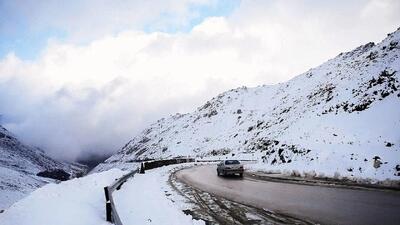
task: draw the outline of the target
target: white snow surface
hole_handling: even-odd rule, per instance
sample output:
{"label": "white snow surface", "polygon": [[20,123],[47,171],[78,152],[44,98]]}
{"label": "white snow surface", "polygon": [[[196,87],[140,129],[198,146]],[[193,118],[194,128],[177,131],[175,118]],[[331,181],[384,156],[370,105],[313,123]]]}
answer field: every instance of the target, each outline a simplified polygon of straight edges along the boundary
{"label": "white snow surface", "polygon": [[68,225],[96,225],[109,224],[105,219],[105,206],[104,187],[110,185],[117,178],[121,177],[125,172],[118,169],[113,169],[108,171],[89,175],[81,178],[77,178],[57,184],[48,184],[34,191],[30,195],[14,204],[8,209],[4,213],[0,214],[0,225],[43,225],[47,224]]}
{"label": "white snow surface", "polygon": [[[105,172],[91,174],[81,178],[77,178],[57,184],[49,184],[32,192],[32,194],[16,203],[0,215],[0,225],[41,225],[46,224],[69,225],[104,225],[109,224],[105,219],[105,200],[103,187],[111,184],[118,178],[124,175],[128,171],[123,171],[119,169],[112,169]],[[179,198],[176,193],[172,193],[172,189],[167,183],[171,170],[182,165],[172,165],[147,171],[146,174],[137,174],[123,185],[121,189],[113,192],[113,196],[119,216],[124,225],[150,224],[155,225],[203,225],[205,221],[192,220],[192,217],[183,213],[181,208],[186,205],[183,201],[183,197]],[[166,196],[166,192],[174,194],[173,201]]]}
{"label": "white snow surface", "polygon": [[[352,51],[340,54],[336,57],[286,82],[275,85],[265,85],[253,88],[243,87],[225,92],[212,99],[192,113],[175,115],[160,119],[135,137],[114,155],[98,166],[94,171],[101,171],[107,168],[120,166],[141,159],[154,159],[184,156],[201,157],[225,157],[252,158],[259,160],[257,168],[268,170],[295,170],[301,172],[314,171],[318,174],[331,177],[337,174],[350,178],[369,178],[379,180],[391,179],[399,180],[400,170],[400,30],[398,29],[379,44],[369,43],[359,47]],[[374,164],[380,166],[375,169]]]}
{"label": "white snow surface", "polygon": [[[119,191],[114,192],[113,196],[121,220],[124,225],[150,224],[155,225],[200,225],[205,224],[204,221],[196,220],[192,220],[192,216],[186,215],[182,212],[186,205],[183,201],[183,198],[178,196],[171,188],[167,182],[172,169],[183,166],[184,165],[172,165],[150,170],[149,170],[144,174],[137,174],[125,183]],[[167,193],[171,197],[167,198]]]}

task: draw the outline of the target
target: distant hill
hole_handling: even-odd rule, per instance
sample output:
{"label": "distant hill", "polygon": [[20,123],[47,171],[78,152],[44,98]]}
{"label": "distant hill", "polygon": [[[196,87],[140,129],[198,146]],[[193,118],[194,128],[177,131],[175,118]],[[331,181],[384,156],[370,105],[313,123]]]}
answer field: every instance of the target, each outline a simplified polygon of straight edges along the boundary
{"label": "distant hill", "polygon": [[86,173],[87,167],[80,164],[72,164],[58,161],[51,158],[44,153],[41,149],[23,144],[11,133],[1,126],[0,127],[0,210],[8,207],[13,203],[25,196],[34,190],[48,183],[55,182],[68,179],[73,177],[80,176]]}

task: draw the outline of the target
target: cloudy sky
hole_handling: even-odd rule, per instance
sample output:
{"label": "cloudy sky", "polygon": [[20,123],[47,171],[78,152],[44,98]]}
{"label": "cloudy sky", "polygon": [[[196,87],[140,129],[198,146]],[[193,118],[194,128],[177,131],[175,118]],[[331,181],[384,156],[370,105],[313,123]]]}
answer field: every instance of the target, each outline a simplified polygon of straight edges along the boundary
{"label": "cloudy sky", "polygon": [[197,0],[148,0],[144,1],[108,0],[67,1],[57,0],[42,1],[30,0],[0,0],[0,123],[27,143],[41,147],[54,157],[72,161],[80,157],[114,152],[149,124],[160,118],[179,112],[190,112],[218,93],[241,86],[253,86],[283,82],[339,54],[371,41],[378,42],[400,25],[400,1],[394,0],[318,1],[304,0],[295,1]]}

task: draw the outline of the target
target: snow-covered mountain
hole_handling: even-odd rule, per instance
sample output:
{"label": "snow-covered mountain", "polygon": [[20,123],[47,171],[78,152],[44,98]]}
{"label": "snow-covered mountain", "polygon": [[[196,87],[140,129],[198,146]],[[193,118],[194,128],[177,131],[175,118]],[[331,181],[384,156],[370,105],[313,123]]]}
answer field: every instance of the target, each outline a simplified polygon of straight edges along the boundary
{"label": "snow-covered mountain", "polygon": [[56,182],[59,180],[63,180],[82,175],[86,172],[86,166],[78,164],[72,164],[58,161],[51,158],[44,153],[41,149],[29,146],[22,143],[12,134],[0,125],[0,210],[6,208],[15,202],[28,194],[34,190],[50,182]]}
{"label": "snow-covered mountain", "polygon": [[379,179],[399,179],[400,169],[400,28],[378,44],[370,43],[361,46],[349,52],[344,53],[286,82],[275,85],[266,85],[253,88],[243,87],[225,92],[210,100],[190,114],[177,114],[168,118],[160,119],[131,140],[120,150],[95,169],[99,171],[142,159],[163,158],[186,156],[223,158],[227,157],[250,158],[261,160],[260,166],[272,170],[276,169],[289,171],[314,172],[318,175],[357,177]]}

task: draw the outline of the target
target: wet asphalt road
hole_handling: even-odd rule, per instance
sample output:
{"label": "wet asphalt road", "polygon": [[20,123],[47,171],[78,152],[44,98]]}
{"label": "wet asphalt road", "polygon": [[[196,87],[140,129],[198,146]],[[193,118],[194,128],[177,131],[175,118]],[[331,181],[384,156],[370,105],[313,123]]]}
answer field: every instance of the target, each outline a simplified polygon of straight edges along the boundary
{"label": "wet asphalt road", "polygon": [[352,224],[356,225],[377,224],[400,224],[400,192],[390,191],[349,189],[343,188],[325,187],[273,182],[258,180],[248,177],[243,178],[229,177],[218,177],[216,174],[216,166],[200,166],[182,170],[177,173],[177,178],[192,186],[207,192],[221,196],[231,200],[261,208],[291,215],[323,224]]}

